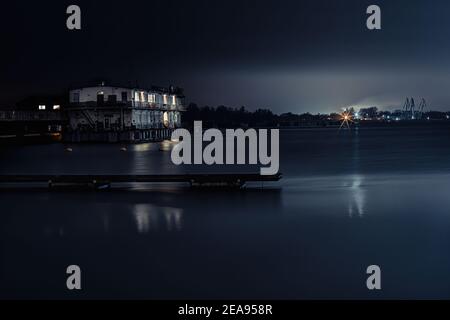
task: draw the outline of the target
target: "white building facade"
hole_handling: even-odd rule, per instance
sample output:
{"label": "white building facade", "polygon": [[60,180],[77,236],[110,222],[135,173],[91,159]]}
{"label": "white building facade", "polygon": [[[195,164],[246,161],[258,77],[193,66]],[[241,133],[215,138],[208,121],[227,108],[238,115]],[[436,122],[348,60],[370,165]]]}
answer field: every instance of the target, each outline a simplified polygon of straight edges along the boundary
{"label": "white building facade", "polygon": [[101,85],[100,86],[84,87],[70,90],[68,114],[70,123],[70,128],[72,131],[91,132],[118,132],[160,129],[174,129],[181,126],[181,111],[183,111],[184,96],[181,89],[176,88],[160,88],[144,89],[107,86]]}

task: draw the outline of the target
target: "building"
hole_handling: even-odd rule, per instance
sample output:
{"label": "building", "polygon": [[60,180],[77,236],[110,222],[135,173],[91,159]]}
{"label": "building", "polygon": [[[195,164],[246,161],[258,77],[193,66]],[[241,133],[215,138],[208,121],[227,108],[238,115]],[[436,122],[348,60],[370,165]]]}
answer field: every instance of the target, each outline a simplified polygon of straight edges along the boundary
{"label": "building", "polygon": [[149,89],[106,86],[102,83],[101,85],[71,89],[69,95],[69,103],[66,109],[69,121],[69,126],[67,136],[69,141],[124,141],[161,140],[169,137],[174,129],[181,126],[181,110],[183,112],[184,98],[182,89],[171,87],[167,88],[153,87]]}
{"label": "building", "polygon": [[15,107],[5,108],[0,109],[0,137],[1,141],[36,141],[57,140],[61,138],[62,133],[68,122],[66,116],[62,110],[67,101],[64,96],[30,96],[18,102]]}

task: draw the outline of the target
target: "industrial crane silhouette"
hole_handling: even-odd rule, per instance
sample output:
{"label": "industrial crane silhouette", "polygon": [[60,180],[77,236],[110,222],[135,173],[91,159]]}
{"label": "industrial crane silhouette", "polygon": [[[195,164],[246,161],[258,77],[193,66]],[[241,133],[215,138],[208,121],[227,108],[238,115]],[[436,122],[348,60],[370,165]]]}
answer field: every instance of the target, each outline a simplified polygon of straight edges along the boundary
{"label": "industrial crane silhouette", "polygon": [[427,106],[426,101],[424,98],[422,98],[419,105],[416,110],[416,108],[415,101],[413,97],[409,98],[406,98],[406,100],[403,106],[402,114],[402,118],[405,120],[409,120],[422,119],[424,110]]}

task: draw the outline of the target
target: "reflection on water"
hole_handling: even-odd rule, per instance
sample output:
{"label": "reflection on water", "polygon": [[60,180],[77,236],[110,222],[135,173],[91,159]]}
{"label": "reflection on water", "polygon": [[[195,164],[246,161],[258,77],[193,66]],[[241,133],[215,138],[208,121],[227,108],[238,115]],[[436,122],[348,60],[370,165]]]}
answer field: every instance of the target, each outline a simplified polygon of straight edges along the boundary
{"label": "reflection on water", "polygon": [[110,225],[110,220],[109,216],[107,212],[102,212],[101,217],[102,222],[104,231],[107,233],[109,231]]}
{"label": "reflection on water", "polygon": [[[450,128],[390,128],[360,129],[358,133],[325,130],[281,131],[280,159],[283,178],[272,190],[255,188],[240,191],[196,190],[175,186],[126,185],[99,192],[60,192],[8,190],[0,193],[2,207],[0,221],[0,298],[74,298],[65,288],[64,269],[74,262],[82,266],[88,286],[82,291],[86,298],[223,299],[374,298],[450,298],[450,254],[450,219],[448,214],[450,205]],[[0,171],[7,173],[101,173],[158,174],[184,173],[188,169],[171,165],[169,152],[159,151],[160,144],[127,145],[127,151],[120,151],[117,145],[86,145],[75,145],[72,153],[63,152],[61,145],[23,146],[0,151]],[[382,266],[385,287],[375,295],[365,288],[366,268],[370,263]]]}
{"label": "reflection on water", "polygon": [[159,150],[162,151],[171,151],[171,150],[175,144],[174,141],[167,140],[163,140],[163,141],[159,143]]}
{"label": "reflection on water", "polygon": [[355,214],[360,217],[364,216],[365,196],[365,190],[361,187],[363,183],[363,175],[355,175],[351,177],[350,188],[350,196],[348,210],[349,217],[351,217]]}
{"label": "reflection on water", "polygon": [[133,215],[136,223],[137,231],[140,233],[146,233],[152,230],[158,230],[159,228],[163,228],[168,231],[180,231],[182,228],[182,215],[183,211],[181,208],[165,207],[159,207],[154,205],[148,204],[135,204],[134,206]]}
{"label": "reflection on water", "polygon": [[364,176],[358,173],[361,172],[360,160],[361,162],[360,151],[361,147],[358,126],[354,133],[352,143],[352,160],[353,170],[354,174],[350,176],[350,196],[348,208],[348,214],[350,218],[356,215],[361,218],[364,214],[365,200],[365,192],[362,187],[364,179]]}
{"label": "reflection on water", "polygon": [[140,144],[136,144],[132,145],[132,146],[131,150],[137,152],[144,152],[152,150],[152,145],[154,149],[154,144],[150,143],[144,143]]}

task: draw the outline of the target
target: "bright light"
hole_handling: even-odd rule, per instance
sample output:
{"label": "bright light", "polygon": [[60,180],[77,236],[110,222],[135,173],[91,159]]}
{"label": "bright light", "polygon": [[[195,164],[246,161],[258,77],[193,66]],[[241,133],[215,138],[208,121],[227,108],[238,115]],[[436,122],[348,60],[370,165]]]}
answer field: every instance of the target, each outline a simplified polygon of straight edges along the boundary
{"label": "bright light", "polygon": [[39,110],[45,110],[46,108],[46,106],[44,105],[39,105],[38,109],[39,107]]}
{"label": "bright light", "polygon": [[60,109],[60,105],[53,105],[53,110],[59,110]]}
{"label": "bright light", "polygon": [[163,115],[163,123],[165,127],[168,127],[169,125],[169,116],[167,112],[164,112]]}
{"label": "bright light", "polygon": [[341,125],[339,129],[340,129],[345,126],[346,127],[349,129],[350,129],[350,122],[353,122],[351,114],[346,110],[340,114]]}

